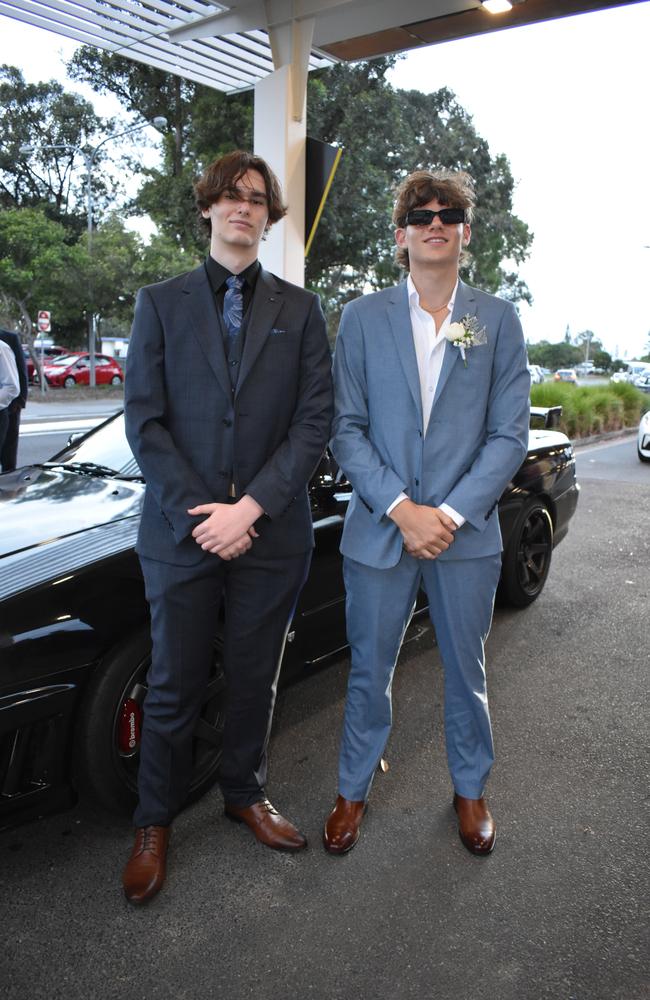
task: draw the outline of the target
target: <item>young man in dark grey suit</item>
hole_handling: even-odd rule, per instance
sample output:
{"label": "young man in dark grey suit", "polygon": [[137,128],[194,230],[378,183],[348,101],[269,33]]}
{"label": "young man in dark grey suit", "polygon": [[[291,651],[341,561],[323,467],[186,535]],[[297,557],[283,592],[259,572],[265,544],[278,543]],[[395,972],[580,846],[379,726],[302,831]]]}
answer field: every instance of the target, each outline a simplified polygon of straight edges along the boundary
{"label": "young man in dark grey suit", "polygon": [[286,212],[277,180],[263,159],[237,150],[210,164],[195,188],[197,205],[210,232],[210,256],[198,269],[139,291],[127,363],[126,394],[126,433],[147,482],[138,546],[151,613],[153,647],[141,747],[135,845],[122,879],[127,899],[140,904],[156,894],[164,882],[170,825],[186,798],[192,767],[192,739],[209,677],[220,606],[224,605],[223,659],[228,689],[220,780],[227,816],[248,826],[260,842],[279,850],[298,850],[307,846],[304,836],[272,807],[265,795],[268,743],[280,660],[290,619],[309,567],[313,537],[307,485],[327,442],[332,414],[330,359],[325,323],[317,296],[265,272],[257,260],[260,239]]}

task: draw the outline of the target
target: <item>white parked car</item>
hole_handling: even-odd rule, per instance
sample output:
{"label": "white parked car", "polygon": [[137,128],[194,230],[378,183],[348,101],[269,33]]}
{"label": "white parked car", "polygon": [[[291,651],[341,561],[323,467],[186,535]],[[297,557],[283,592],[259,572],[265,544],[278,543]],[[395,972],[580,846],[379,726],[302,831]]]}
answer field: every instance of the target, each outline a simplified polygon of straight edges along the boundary
{"label": "white parked car", "polygon": [[647,411],[642,417],[640,423],[638,433],[637,448],[639,460],[643,462],[650,462],[650,411]]}
{"label": "white parked car", "polygon": [[528,364],[528,368],[531,378],[531,384],[540,384],[544,382],[544,374],[541,367],[535,364]]}

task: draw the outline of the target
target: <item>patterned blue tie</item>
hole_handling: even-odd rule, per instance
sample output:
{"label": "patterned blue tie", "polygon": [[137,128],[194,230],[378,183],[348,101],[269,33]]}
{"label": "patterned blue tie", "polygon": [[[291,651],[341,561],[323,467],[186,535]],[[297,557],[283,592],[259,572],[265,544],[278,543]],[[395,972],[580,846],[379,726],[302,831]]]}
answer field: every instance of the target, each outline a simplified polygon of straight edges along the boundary
{"label": "patterned blue tie", "polygon": [[243,301],[242,288],[245,281],[240,275],[231,275],[226,280],[227,289],[224,297],[223,312],[223,318],[228,336],[228,352],[230,352],[241,329],[243,313]]}

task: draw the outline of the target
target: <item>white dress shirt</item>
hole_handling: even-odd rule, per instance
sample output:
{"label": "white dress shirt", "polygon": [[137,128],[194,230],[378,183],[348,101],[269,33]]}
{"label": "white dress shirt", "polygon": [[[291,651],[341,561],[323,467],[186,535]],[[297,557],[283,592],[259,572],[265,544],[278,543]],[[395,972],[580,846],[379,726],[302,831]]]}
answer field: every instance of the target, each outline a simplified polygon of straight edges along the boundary
{"label": "white dress shirt", "polygon": [[6,408],[20,393],[20,386],[18,372],[14,355],[12,350],[4,341],[0,340],[0,409]]}
{"label": "white dress shirt", "polygon": [[[450,324],[458,287],[457,281],[447,306],[447,313],[437,332],[433,316],[420,306],[419,294],[409,273],[407,280],[407,289],[411,324],[418,368],[423,419],[423,434],[426,435],[443,360],[446,332]],[[451,517],[460,528],[465,522],[465,518],[444,502],[439,508]],[[388,514],[401,502],[408,497],[402,491],[385,512]]]}

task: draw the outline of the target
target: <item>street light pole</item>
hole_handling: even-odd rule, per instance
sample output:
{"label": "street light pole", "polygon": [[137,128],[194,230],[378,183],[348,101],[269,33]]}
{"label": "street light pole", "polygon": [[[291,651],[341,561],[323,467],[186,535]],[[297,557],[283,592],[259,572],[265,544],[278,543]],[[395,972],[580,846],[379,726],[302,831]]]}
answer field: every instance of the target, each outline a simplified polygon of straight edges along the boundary
{"label": "street light pole", "polygon": [[[38,150],[65,149],[79,154],[83,157],[86,173],[87,249],[90,260],[92,250],[93,216],[92,172],[96,156],[101,147],[110,141],[138,131],[150,125],[160,129],[168,123],[165,117],[157,116],[150,122],[143,122],[117,133],[112,134],[106,137],[89,152],[83,148],[67,144],[23,145],[20,149],[20,153],[27,154]],[[95,313],[93,309],[89,308],[88,317],[89,385],[96,387],[96,361],[95,354],[96,348]]]}

